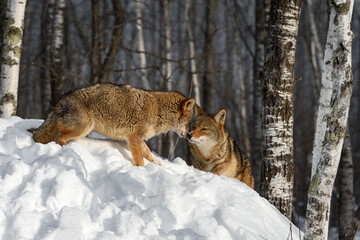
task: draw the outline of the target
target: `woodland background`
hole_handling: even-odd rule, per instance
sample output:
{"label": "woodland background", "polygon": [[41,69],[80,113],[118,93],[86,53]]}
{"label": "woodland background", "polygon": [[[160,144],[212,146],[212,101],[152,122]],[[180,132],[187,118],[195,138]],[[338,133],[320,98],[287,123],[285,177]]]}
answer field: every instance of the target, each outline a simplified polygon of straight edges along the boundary
{"label": "woodland background", "polygon": [[[60,94],[71,89],[87,86],[97,82],[110,82],[118,84],[126,84],[147,89],[180,91],[186,96],[198,96],[195,89],[199,90],[201,106],[209,113],[214,113],[224,107],[227,111],[226,127],[241,148],[250,156],[253,146],[253,113],[255,66],[255,40],[257,35],[256,20],[256,4],[260,1],[246,0],[171,0],[167,1],[151,0],[136,1],[128,0],[68,0],[64,1],[40,0],[28,0],[27,4],[19,83],[17,115],[24,118],[44,118],[53,103]],[[312,61],[316,56],[315,45],[319,43],[324,51],[329,17],[327,1],[315,0],[306,0],[302,8],[296,50],[295,73],[296,81],[294,95],[294,143],[295,179],[292,220],[298,227],[303,228],[310,175],[315,123],[314,106],[317,106],[318,97],[316,81],[321,75],[321,62],[319,67]],[[349,121],[354,169],[354,198],[357,206],[354,221],[360,218],[360,181],[358,177],[360,173],[360,79],[360,19],[359,0],[355,0],[352,22],[352,30],[355,35],[353,42],[353,82],[354,88],[351,103]],[[186,140],[174,138],[170,135],[150,140],[149,148],[163,156],[173,158],[177,156],[187,159],[188,152]],[[338,214],[339,204],[338,181],[336,181],[333,194],[330,226],[338,227],[340,222]],[[50,78],[57,79],[57,90],[49,96]],[[1,18],[3,18],[6,0],[0,0]],[[319,36],[318,42],[312,35],[315,27]],[[264,10],[269,11],[269,1],[264,1]],[[169,150],[172,146],[171,141],[175,142],[176,152]],[[60,12],[60,26],[54,23]],[[253,170],[259,171],[255,162]],[[315,21],[310,20],[312,14]]]}

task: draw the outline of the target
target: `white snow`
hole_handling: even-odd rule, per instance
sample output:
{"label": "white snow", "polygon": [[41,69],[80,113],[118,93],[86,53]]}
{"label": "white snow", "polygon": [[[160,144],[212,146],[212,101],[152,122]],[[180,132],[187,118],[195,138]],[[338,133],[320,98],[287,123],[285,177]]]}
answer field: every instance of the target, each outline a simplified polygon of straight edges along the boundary
{"label": "white snow", "polygon": [[177,158],[173,162],[154,156],[161,166],[146,162],[146,167],[134,167],[130,161],[131,155],[124,143],[101,139],[83,138],[62,147],[54,142],[45,145],[33,142],[31,134],[26,129],[40,126],[42,120],[26,120],[16,117],[0,120],[0,240],[41,239],[51,240],[60,239],[166,239],[222,239],[299,239],[302,233],[266,200],[260,197],[256,192],[237,180],[200,171],[186,165],[184,160]]}

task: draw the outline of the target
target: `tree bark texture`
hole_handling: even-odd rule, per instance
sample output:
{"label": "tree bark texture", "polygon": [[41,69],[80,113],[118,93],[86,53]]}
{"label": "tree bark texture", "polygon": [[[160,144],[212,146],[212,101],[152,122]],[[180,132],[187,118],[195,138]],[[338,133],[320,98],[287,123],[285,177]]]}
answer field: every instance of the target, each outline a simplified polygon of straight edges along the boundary
{"label": "tree bark texture", "polygon": [[265,42],[266,29],[265,24],[265,0],[256,0],[256,24],[255,45],[254,72],[254,91],[253,114],[253,123],[252,150],[251,155],[252,165],[252,169],[255,182],[255,189],[259,191],[260,181],[260,174],[262,155],[262,127],[261,123],[262,101],[262,95],[261,97],[262,89],[263,67],[264,62],[265,46],[264,42]]}
{"label": "tree bark texture", "polygon": [[[187,30],[189,38],[189,47],[190,57],[195,59],[196,54],[194,36],[193,32],[193,28],[190,20],[192,16],[191,15],[191,0],[186,0],[185,19],[185,21],[187,25]],[[200,82],[199,77],[197,72],[196,61],[192,58],[190,61],[191,76],[192,82],[192,86],[197,104],[201,107],[200,85]]]}
{"label": "tree bark texture", "polygon": [[0,117],[6,118],[16,114],[18,85],[19,73],[20,59],[22,48],[23,28],[26,4],[26,0],[9,0],[7,3],[6,16],[3,31],[2,60],[0,86]]}
{"label": "tree bark texture", "polygon": [[[169,0],[164,0],[164,12],[165,32],[165,45],[166,57],[167,59],[171,59],[171,41],[170,28],[169,7]],[[172,63],[168,61],[166,63],[166,67],[163,75],[165,76],[166,82],[166,89],[169,91],[173,90],[172,89],[172,83],[171,79],[172,73]],[[175,150],[174,133],[169,131],[168,136],[168,147],[169,151],[168,158],[169,160],[173,160],[175,157]]]}
{"label": "tree bark texture", "polygon": [[305,230],[305,239],[327,239],[328,235],[330,204],[333,186],[337,171],[346,130],[349,109],[352,92],[351,48],[353,35],[350,28],[353,5],[353,0],[337,0],[331,2],[329,6],[331,11],[322,73],[320,99],[316,130],[314,144],[311,177],[308,196]]}
{"label": "tree bark texture", "polygon": [[100,77],[100,82],[104,83],[109,81],[109,77],[115,60],[116,55],[121,44],[123,31],[124,19],[124,10],[121,4],[121,0],[112,0],[115,18],[113,34],[112,33],[112,38],[111,45],[105,58],[105,59],[101,73],[102,73]]}
{"label": "tree bark texture", "polygon": [[42,50],[44,54],[44,58],[42,60],[43,66],[46,66],[42,69],[41,76],[41,102],[42,114],[44,119],[51,110],[52,95],[51,90],[51,68],[52,70],[51,61],[51,49],[52,27],[54,10],[54,6],[55,0],[47,0],[44,7],[42,25],[42,36],[44,45]]}
{"label": "tree bark texture", "polygon": [[90,81],[92,85],[93,85],[99,82],[100,73],[101,61],[100,39],[100,17],[99,13],[100,5],[100,0],[92,0],[92,38],[91,59],[91,74]]}
{"label": "tree bark texture", "polygon": [[[136,21],[136,25],[138,36],[138,50],[141,52],[145,52],[144,32],[143,31],[142,11],[142,4],[140,1],[136,1],[136,16],[137,20]],[[147,55],[143,53],[139,53],[140,61],[141,75],[142,73],[141,79],[145,89],[150,89],[150,85],[148,79],[146,67],[147,65],[146,56]]]}
{"label": "tree bark texture", "polygon": [[261,174],[260,193],[264,197],[284,214],[287,218],[291,219],[294,173],[293,144],[293,94],[295,81],[294,74],[295,50],[298,31],[299,19],[302,5],[302,1],[289,0],[285,1],[279,0],[273,0],[271,3],[270,15],[265,52],[263,94],[263,159]]}
{"label": "tree bark texture", "polygon": [[204,57],[205,55],[205,71],[203,85],[203,107],[204,111],[208,113],[211,112],[212,104],[213,93],[212,92],[213,88],[214,76],[214,60],[213,39],[216,32],[215,20],[215,16],[217,1],[215,0],[206,0],[206,15],[207,27],[205,35],[206,47]]}
{"label": "tree bark texture", "polygon": [[340,201],[339,206],[339,239],[353,239],[354,233],[354,221],[355,217],[354,200],[354,174],[352,153],[351,142],[349,130],[348,126],[346,133],[342,150],[339,170],[340,178],[339,197]]}
{"label": "tree bark texture", "polygon": [[66,0],[55,0],[52,28],[51,57],[51,63],[52,68],[51,73],[51,82],[52,104],[53,106],[57,103],[61,96],[63,92],[64,86],[64,79],[62,71],[63,46],[64,40],[63,42],[65,16]]}
{"label": "tree bark texture", "polygon": [[[310,58],[313,69],[314,74],[315,86],[315,93],[316,103],[318,100],[320,92],[321,78],[321,71],[320,67],[323,60],[323,49],[322,49],[320,40],[317,27],[316,25],[312,0],[307,0],[305,3],[308,15],[309,22],[310,26],[310,43],[309,41],[311,57]],[[317,108],[317,104],[315,104],[316,106]]]}
{"label": "tree bark texture", "polygon": [[[6,13],[7,0],[0,0],[0,46],[2,46],[3,42],[3,29],[5,21]],[[0,57],[0,67],[2,64],[2,57]],[[2,50],[0,47],[0,53],[2,56]],[[0,76],[1,74],[1,67],[0,69]]]}

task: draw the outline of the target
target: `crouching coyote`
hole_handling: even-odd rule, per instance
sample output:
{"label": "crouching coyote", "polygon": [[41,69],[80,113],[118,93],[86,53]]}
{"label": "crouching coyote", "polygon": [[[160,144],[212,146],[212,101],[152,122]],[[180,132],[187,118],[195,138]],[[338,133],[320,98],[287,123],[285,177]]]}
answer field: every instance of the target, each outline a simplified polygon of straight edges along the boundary
{"label": "crouching coyote", "polygon": [[188,134],[188,138],[190,146],[190,161],[193,166],[198,169],[220,175],[236,178],[249,186],[249,187],[254,188],[254,179],[251,173],[251,168],[249,159],[236,145],[233,138],[229,136],[228,132],[225,130],[224,126],[226,115],[226,110],[222,109],[216,114],[212,116],[206,114],[197,104],[196,109],[197,115],[194,122],[192,131]]}
{"label": "crouching coyote", "polygon": [[144,166],[143,156],[151,162],[156,163],[144,141],[154,136],[171,131],[175,131],[180,137],[186,137],[188,130],[188,126],[193,114],[194,98],[187,98],[178,92],[150,91],[135,88],[128,85],[98,84],[93,86],[72,91],[65,93],[46,118],[44,122],[39,128],[34,130],[33,139],[37,142],[44,144],[54,140],[61,145],[65,145],[69,140],[74,139],[88,135],[92,130],[115,140],[126,140],[133,157],[136,166]]}

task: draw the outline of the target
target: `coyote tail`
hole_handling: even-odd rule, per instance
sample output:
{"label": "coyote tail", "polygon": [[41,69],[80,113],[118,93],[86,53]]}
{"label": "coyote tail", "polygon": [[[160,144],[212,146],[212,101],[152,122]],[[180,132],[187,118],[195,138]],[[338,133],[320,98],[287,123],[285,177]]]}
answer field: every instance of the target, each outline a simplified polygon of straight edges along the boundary
{"label": "coyote tail", "polygon": [[43,143],[44,144],[48,143],[53,140],[56,136],[58,132],[58,130],[56,126],[56,119],[53,112],[50,112],[46,118],[44,122],[39,128],[34,130],[32,129],[31,129],[33,133],[33,138],[35,142]]}

